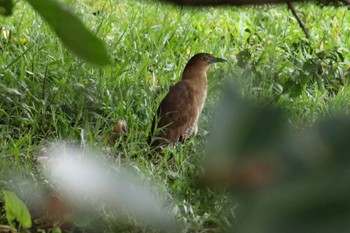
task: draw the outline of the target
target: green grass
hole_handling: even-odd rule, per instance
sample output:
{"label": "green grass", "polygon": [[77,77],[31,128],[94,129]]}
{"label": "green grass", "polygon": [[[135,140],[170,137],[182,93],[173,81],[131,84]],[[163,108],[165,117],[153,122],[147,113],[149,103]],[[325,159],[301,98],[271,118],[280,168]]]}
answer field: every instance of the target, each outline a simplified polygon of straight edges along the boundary
{"label": "green grass", "polygon": [[[47,25],[23,1],[17,4],[12,17],[0,19],[3,30],[11,30],[11,38],[0,35],[0,147],[1,167],[21,168],[36,176],[36,157],[45,142],[60,139],[79,143],[82,129],[89,147],[100,149],[108,145],[106,139],[112,130],[113,121],[121,117],[127,121],[130,133],[123,148],[113,147],[107,154],[116,159],[121,153],[127,163],[135,166],[156,181],[161,182],[162,195],[177,204],[176,217],[184,223],[186,231],[195,232],[205,231],[211,223],[222,229],[229,225],[226,220],[232,218],[235,199],[222,190],[198,189],[197,183],[200,172],[201,160],[205,147],[205,133],[209,128],[213,113],[225,86],[230,83],[240,89],[243,95],[261,103],[277,105],[286,111],[290,124],[294,127],[310,123],[325,115],[349,111],[350,93],[348,82],[350,63],[350,38],[349,27],[350,17],[346,8],[322,7],[311,5],[297,5],[301,16],[305,19],[312,39],[308,42],[295,20],[285,6],[274,6],[238,8],[233,7],[190,9],[161,4],[152,1],[114,0],[86,1],[66,1],[88,27],[107,44],[107,48],[112,60],[112,65],[104,67],[92,66],[77,58],[64,48]],[[217,65],[208,72],[209,84],[207,102],[199,123],[199,135],[191,140],[183,147],[179,146],[167,149],[164,157],[156,166],[145,157],[148,152],[146,140],[154,113],[160,101],[171,85],[178,80],[188,59],[197,52],[207,52],[227,59],[229,63]],[[173,154],[174,160],[166,161]],[[96,16],[91,13],[98,12]]]}

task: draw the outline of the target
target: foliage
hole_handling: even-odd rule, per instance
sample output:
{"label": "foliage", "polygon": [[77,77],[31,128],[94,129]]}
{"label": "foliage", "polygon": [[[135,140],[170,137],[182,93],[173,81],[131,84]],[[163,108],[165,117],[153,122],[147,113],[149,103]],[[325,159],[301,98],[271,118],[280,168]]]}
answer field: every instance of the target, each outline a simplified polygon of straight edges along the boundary
{"label": "foliage", "polygon": [[214,129],[206,159],[205,174],[204,179],[212,185],[221,184],[230,189],[236,195],[240,197],[240,206],[237,212],[237,221],[232,228],[239,232],[320,232],[325,233],[334,231],[347,233],[350,228],[347,223],[350,207],[348,197],[350,193],[350,187],[347,183],[349,166],[349,159],[347,155],[350,149],[348,141],[350,134],[350,116],[328,117],[319,121],[312,127],[307,127],[299,132],[292,133],[286,128],[281,116],[282,112],[275,108],[268,106],[263,108],[243,99],[235,92],[228,90],[218,112],[218,123]]}
{"label": "foliage", "polygon": [[[103,43],[88,30],[84,26],[78,18],[66,7],[55,0],[42,1],[34,0],[27,0],[32,6],[47,22],[53,29],[57,35],[62,41],[65,46],[77,55],[92,63],[100,65],[104,65],[109,63],[109,59]],[[12,0],[2,0],[0,3],[0,14],[8,16],[12,14],[13,5]]]}
{"label": "foliage", "polygon": [[6,216],[8,223],[12,226],[14,226],[16,220],[22,227],[26,228],[30,228],[32,225],[31,217],[29,212],[26,206],[17,196],[17,195],[11,192],[3,190],[2,193],[3,193],[3,197],[5,204]]}
{"label": "foliage", "polygon": [[[177,218],[185,225],[186,231],[205,231],[211,229],[226,229],[234,221],[237,198],[223,189],[199,188],[198,179],[202,173],[201,161],[216,105],[221,98],[223,87],[230,83],[238,88],[245,98],[252,99],[260,105],[273,105],[281,107],[286,113],[283,117],[295,132],[323,116],[340,112],[349,112],[350,92],[348,81],[350,35],[348,31],[350,19],[347,8],[322,7],[304,4],[296,6],[310,30],[311,40],[307,41],[295,20],[285,6],[264,6],[245,8],[218,8],[190,9],[166,5],[151,1],[122,0],[117,2],[110,0],[65,1],[66,3],[88,28],[106,43],[113,65],[101,68],[85,63],[67,52],[49,26],[26,2],[17,2],[12,17],[0,18],[2,27],[0,37],[0,166],[25,170],[29,176],[44,184],[36,161],[47,141],[62,139],[78,143],[84,142],[87,147],[103,150],[113,167],[118,168],[119,163],[127,164],[137,172],[144,173],[147,181],[160,181],[158,195],[176,203],[172,209]],[[148,152],[146,141],[152,119],[159,102],[171,85],[177,81],[187,60],[197,52],[207,52],[230,60],[227,64],[214,67],[208,71],[209,83],[207,102],[199,123],[199,134],[184,145],[166,149],[156,165],[145,156]],[[118,216],[106,214],[98,226],[105,231],[143,231],[131,220],[120,225]],[[119,118],[126,119],[130,132],[124,142],[110,146],[107,139],[113,128],[113,122]],[[0,224],[7,221],[0,217]]]}
{"label": "foliage", "polygon": [[12,0],[1,0],[0,3],[0,14],[7,16],[11,15],[12,13],[13,5]]}

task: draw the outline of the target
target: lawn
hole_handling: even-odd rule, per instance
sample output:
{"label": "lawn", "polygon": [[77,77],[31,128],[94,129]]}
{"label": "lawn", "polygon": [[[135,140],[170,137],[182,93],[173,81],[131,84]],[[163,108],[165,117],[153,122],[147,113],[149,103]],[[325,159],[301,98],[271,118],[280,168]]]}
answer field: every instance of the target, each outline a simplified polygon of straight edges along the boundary
{"label": "lawn", "polygon": [[[183,227],[185,232],[202,232],[227,229],[234,224],[239,197],[222,188],[199,188],[202,162],[216,109],[227,86],[233,86],[243,97],[263,105],[271,105],[282,109],[292,131],[307,127],[322,117],[342,113],[349,113],[350,91],[348,80],[350,73],[350,24],[350,16],[346,7],[322,6],[311,4],[297,4],[296,9],[309,30],[310,39],[306,38],[296,20],[285,5],[274,6],[185,8],[151,1],[123,0],[118,1],[106,0],[64,1],[92,32],[104,42],[112,63],[106,66],[92,65],[77,57],[64,47],[47,24],[24,1],[18,1],[11,17],[1,17],[0,54],[0,174],[1,182],[0,187],[6,189],[12,181],[8,179],[9,170],[16,171],[41,186],[50,186],[42,176],[37,157],[49,142],[60,140],[70,143],[84,146],[102,154],[112,167],[118,168],[121,164],[137,171],[143,179],[157,184],[157,195],[169,202],[173,214]],[[171,85],[177,82],[186,63],[190,57],[199,52],[205,52],[227,59],[228,63],[218,64],[208,71],[208,95],[204,110],[200,118],[198,135],[192,138],[184,145],[167,148],[157,164],[147,158],[150,151],[146,141],[156,109]],[[143,227],[126,217],[120,224],[118,215],[102,213],[101,232],[140,232]],[[115,119],[125,119],[130,129],[124,143],[120,140],[114,145],[108,144],[108,138],[112,132]],[[8,225],[4,209],[1,203],[0,224]],[[151,227],[144,231],[152,231]]]}

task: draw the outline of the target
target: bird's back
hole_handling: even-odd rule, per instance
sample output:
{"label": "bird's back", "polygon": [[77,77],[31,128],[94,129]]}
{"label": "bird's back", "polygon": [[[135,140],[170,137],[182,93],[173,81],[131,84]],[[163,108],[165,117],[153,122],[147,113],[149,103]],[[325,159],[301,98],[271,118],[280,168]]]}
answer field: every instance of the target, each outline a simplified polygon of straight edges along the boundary
{"label": "bird's back", "polygon": [[[198,102],[196,97],[195,84],[192,80],[182,80],[172,87],[171,87],[168,93],[158,107],[156,116],[153,120],[151,131],[148,141],[152,148],[161,145],[166,145],[170,142],[174,142],[184,140],[192,133],[194,125],[198,118],[199,114]],[[158,132],[154,132],[156,128],[159,128]],[[152,135],[156,136],[152,142]]]}

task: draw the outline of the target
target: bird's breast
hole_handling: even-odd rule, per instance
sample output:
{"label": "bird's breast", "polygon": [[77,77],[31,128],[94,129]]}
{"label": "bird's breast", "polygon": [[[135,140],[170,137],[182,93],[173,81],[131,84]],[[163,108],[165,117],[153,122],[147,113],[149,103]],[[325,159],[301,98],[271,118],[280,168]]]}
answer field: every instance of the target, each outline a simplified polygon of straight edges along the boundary
{"label": "bird's breast", "polygon": [[200,85],[202,86],[195,91],[197,92],[195,96],[196,96],[196,100],[198,108],[199,115],[202,112],[206,98],[207,94],[207,86],[206,84],[204,85]]}
{"label": "bird's breast", "polygon": [[206,92],[206,86],[205,89],[201,89],[201,90],[198,89],[194,90],[194,95],[195,103],[194,110],[195,108],[195,113],[192,119],[193,120],[192,123],[189,128],[185,131],[184,136],[186,138],[193,134],[196,135],[198,130],[198,125],[197,127],[198,121],[198,120],[203,109],[207,93]]}

